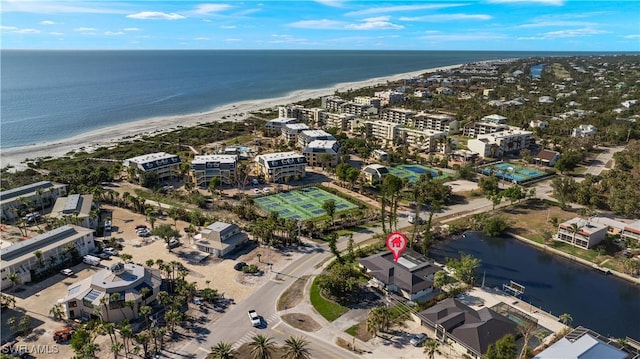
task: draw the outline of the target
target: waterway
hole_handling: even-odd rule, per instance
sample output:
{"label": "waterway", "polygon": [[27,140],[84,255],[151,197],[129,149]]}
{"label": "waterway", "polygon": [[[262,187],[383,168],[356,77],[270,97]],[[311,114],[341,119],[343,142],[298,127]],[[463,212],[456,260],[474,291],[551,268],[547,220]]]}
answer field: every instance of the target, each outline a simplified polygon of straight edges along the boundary
{"label": "waterway", "polygon": [[512,238],[487,238],[481,233],[469,232],[462,237],[435,244],[430,253],[431,257],[444,262],[447,258],[458,258],[461,253],[470,254],[481,260],[477,282],[480,286],[484,274],[485,286],[502,288],[502,284],[507,283],[512,280],[526,287],[521,299],[556,316],[569,312],[573,319],[572,326],[582,325],[610,337],[629,337],[640,340],[640,286],[535,248]]}
{"label": "waterway", "polygon": [[541,76],[542,71],[545,65],[546,64],[537,64],[533,66],[532,66],[530,70],[530,75],[534,78],[540,78]]}

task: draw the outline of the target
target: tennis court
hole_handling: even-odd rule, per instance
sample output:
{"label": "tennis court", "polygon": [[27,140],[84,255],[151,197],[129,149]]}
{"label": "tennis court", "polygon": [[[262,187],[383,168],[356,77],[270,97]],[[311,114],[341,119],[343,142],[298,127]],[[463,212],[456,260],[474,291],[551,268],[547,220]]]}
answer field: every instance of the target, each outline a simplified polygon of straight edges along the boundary
{"label": "tennis court", "polygon": [[308,219],[320,217],[327,214],[322,206],[325,201],[333,199],[336,204],[336,213],[351,209],[357,208],[357,206],[346,200],[316,187],[308,187],[287,192],[279,193],[263,197],[259,197],[254,200],[259,207],[267,212],[277,212],[281,218],[306,220]]}
{"label": "tennis court", "polygon": [[520,165],[502,162],[500,163],[495,163],[487,166],[482,169],[482,173],[485,175],[489,175],[492,173],[501,179],[516,183],[521,183],[533,179],[545,176],[545,173],[531,168]]}
{"label": "tennis court", "polygon": [[438,170],[428,167],[420,165],[412,165],[406,164],[404,165],[400,165],[389,168],[389,172],[395,176],[400,178],[407,179],[411,183],[415,183],[419,179],[420,175],[426,173],[430,173],[431,177],[437,179],[444,179],[452,176],[447,173],[442,172],[442,174],[438,176]]}

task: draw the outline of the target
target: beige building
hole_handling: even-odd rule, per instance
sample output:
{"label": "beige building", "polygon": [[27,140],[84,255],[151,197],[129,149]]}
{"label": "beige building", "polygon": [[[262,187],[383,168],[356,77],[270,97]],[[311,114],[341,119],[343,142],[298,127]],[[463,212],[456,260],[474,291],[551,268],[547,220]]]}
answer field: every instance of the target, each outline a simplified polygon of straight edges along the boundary
{"label": "beige building", "polygon": [[477,153],[482,157],[490,157],[495,158],[500,157],[507,153],[513,153],[529,147],[534,140],[532,131],[516,130],[511,130],[504,131],[488,134],[478,135],[476,139],[472,139],[468,141],[467,146],[469,150]]}
{"label": "beige building", "polygon": [[570,244],[574,246],[587,249],[592,247],[599,243],[606,238],[608,230],[607,225],[586,220],[577,217],[559,224],[558,231],[556,239]]}
{"label": "beige building", "polygon": [[93,203],[93,195],[88,195],[73,194],[66,197],[61,197],[57,199],[49,215],[52,218],[64,219],[77,225],[87,228],[95,229],[97,225],[97,213],[91,213],[94,208]]}
{"label": "beige building", "polygon": [[[140,308],[154,301],[160,289],[161,281],[161,273],[160,269],[154,269],[131,263],[115,263],[108,269],[102,269],[90,277],[69,286],[67,296],[58,302],[63,305],[67,319],[82,318],[99,318],[108,322],[119,322],[125,319],[133,320],[138,318]],[[126,306],[126,302],[133,302],[133,307]]]}
{"label": "beige building", "polygon": [[194,182],[199,188],[208,188],[209,185],[212,179],[216,177],[220,179],[220,183],[225,184],[236,184],[236,174],[238,159],[238,155],[196,155],[191,163],[191,166]]}
{"label": "beige building", "polygon": [[306,172],[306,160],[305,156],[294,152],[281,152],[279,153],[270,153],[256,156],[255,159],[259,176],[263,177],[268,182],[282,182],[289,178],[300,178],[305,176]]}
{"label": "beige building", "polygon": [[[93,252],[96,248],[94,243],[93,230],[73,225],[66,225],[50,231],[1,249],[0,250],[1,265],[0,270],[2,279],[1,286],[3,290],[9,287],[13,284],[8,278],[9,273],[16,273],[19,277],[19,283],[26,283],[31,282],[31,270],[37,271],[45,268],[52,263],[62,263],[67,260],[71,259],[67,246],[72,245],[77,251],[80,256]],[[42,255],[42,266],[35,255],[38,250]]]}
{"label": "beige building", "polygon": [[382,110],[379,117],[381,121],[386,121],[400,124],[406,126],[414,126],[414,117],[417,112],[402,108],[391,108]]}
{"label": "beige building", "polygon": [[427,152],[431,152],[437,149],[437,143],[438,139],[448,136],[446,132],[435,131],[429,130],[415,130],[407,128],[401,128],[398,133],[397,137],[398,135],[402,140],[401,145],[406,145],[413,148],[417,148],[421,150]]}
{"label": "beige building", "polygon": [[365,136],[369,138],[373,138],[384,143],[392,144],[396,135],[397,135],[402,127],[401,125],[393,122],[383,121],[364,121],[365,132]]}
{"label": "beige building", "polygon": [[328,96],[322,98],[322,107],[326,109],[327,111],[332,112],[339,112],[340,110],[341,105],[347,102],[347,101],[337,96]]}
{"label": "beige building", "polygon": [[162,152],[147,154],[131,158],[124,160],[123,165],[126,169],[131,167],[136,169],[138,173],[147,172],[152,172],[157,174],[159,181],[167,180],[180,175],[180,168],[181,160],[177,155]]}
{"label": "beige building", "polygon": [[309,166],[326,166],[335,167],[338,163],[340,151],[340,142],[333,140],[315,140],[308,144],[302,151]]}
{"label": "beige building", "polygon": [[273,137],[276,136],[280,136],[282,133],[282,128],[287,124],[297,123],[298,119],[294,117],[286,118],[281,117],[269,121],[265,124],[264,135]]}
{"label": "beige building", "polygon": [[301,148],[305,147],[310,143],[317,140],[335,141],[336,139],[334,136],[327,132],[322,130],[306,130],[298,133],[298,139],[297,146]]}
{"label": "beige building", "polygon": [[341,131],[346,131],[350,130],[351,126],[351,122],[355,120],[356,116],[352,114],[342,113],[328,113],[325,122],[325,128],[330,128],[334,127],[339,129]]}
{"label": "beige building", "polygon": [[297,142],[297,138],[299,133],[306,130],[309,130],[309,126],[303,123],[292,123],[290,124],[285,124],[282,128],[281,133],[283,138],[285,142],[289,143],[293,143]]}
{"label": "beige building", "polygon": [[459,121],[452,116],[444,114],[437,114],[420,112],[414,116],[414,124],[416,128],[423,130],[431,130],[436,131],[445,132],[449,134],[456,134],[459,130]]}
{"label": "beige building", "polygon": [[68,185],[64,184],[55,183],[48,181],[42,181],[23,186],[0,192],[0,218],[4,221],[12,221],[18,219],[22,212],[26,212],[30,206],[38,210],[44,207],[50,207],[58,197],[66,195]]}
{"label": "beige building", "polygon": [[467,137],[477,137],[480,135],[494,133],[503,131],[509,129],[509,126],[503,124],[499,124],[491,122],[475,122],[467,125],[463,129],[463,135]]}
{"label": "beige building", "polygon": [[365,181],[370,184],[374,184],[382,182],[384,179],[389,173],[388,167],[378,164],[372,164],[366,166],[361,170],[365,178]]}
{"label": "beige building", "polygon": [[226,255],[239,248],[249,241],[248,235],[240,229],[237,225],[220,222],[215,222],[204,229],[194,236],[196,246],[200,251],[214,255],[218,257],[223,257]]}
{"label": "beige building", "polygon": [[629,240],[637,242],[635,243],[640,243],[640,220],[639,220],[625,226],[624,227],[622,232],[621,233],[621,238],[624,240]]}
{"label": "beige building", "polygon": [[381,105],[381,99],[377,97],[365,96],[358,96],[354,98],[353,102],[357,104],[360,104],[369,105],[378,109],[380,109]]}

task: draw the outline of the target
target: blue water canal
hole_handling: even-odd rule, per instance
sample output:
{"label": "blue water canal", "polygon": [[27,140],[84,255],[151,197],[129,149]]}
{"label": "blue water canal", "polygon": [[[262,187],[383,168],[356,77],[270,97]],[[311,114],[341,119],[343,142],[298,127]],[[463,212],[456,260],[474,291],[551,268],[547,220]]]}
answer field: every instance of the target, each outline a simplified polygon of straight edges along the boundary
{"label": "blue water canal", "polygon": [[482,260],[478,274],[479,285],[485,272],[485,286],[502,288],[502,284],[512,280],[526,287],[522,299],[557,316],[567,312],[573,317],[573,326],[582,325],[605,335],[618,338],[628,336],[640,341],[640,286],[631,283],[603,273],[561,257],[540,250],[512,238],[486,238],[480,233],[467,233],[464,237],[438,243],[430,250],[430,256],[442,262],[448,257],[458,258],[460,253],[470,254]]}

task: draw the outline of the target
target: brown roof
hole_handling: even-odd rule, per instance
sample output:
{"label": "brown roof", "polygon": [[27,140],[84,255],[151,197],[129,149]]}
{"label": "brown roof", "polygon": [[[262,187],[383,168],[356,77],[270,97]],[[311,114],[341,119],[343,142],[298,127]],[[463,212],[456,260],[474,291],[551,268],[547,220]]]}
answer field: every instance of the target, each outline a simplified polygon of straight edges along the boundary
{"label": "brown roof", "polygon": [[545,149],[543,149],[537,154],[536,159],[538,159],[546,161],[551,161],[555,156],[559,155],[559,152],[549,150]]}

